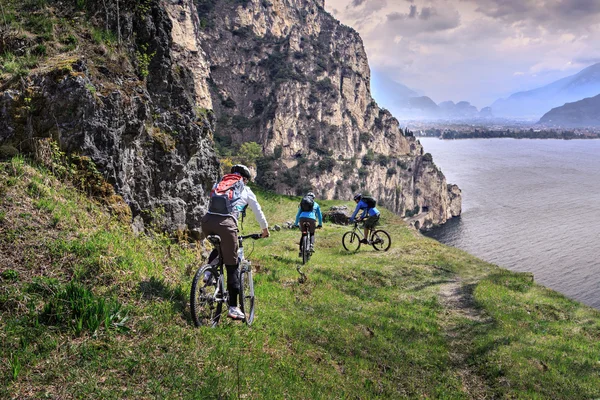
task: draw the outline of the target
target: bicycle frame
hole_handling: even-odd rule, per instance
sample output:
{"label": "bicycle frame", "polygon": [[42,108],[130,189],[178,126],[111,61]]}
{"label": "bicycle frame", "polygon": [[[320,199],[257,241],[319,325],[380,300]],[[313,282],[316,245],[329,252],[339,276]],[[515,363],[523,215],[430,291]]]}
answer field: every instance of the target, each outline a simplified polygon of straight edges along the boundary
{"label": "bicycle frame", "polygon": [[[197,286],[198,279],[214,279],[214,283],[208,284],[215,287],[214,292],[209,301],[218,305],[216,309],[217,313],[211,319],[211,325],[215,327],[221,316],[223,306],[227,308],[230,300],[229,293],[226,288],[223,257],[222,258],[221,238],[217,235],[209,235],[207,238],[214,247],[217,252],[217,256],[207,265],[200,267],[193,281],[190,304],[194,313],[196,301],[195,295]],[[262,236],[259,234],[249,234],[251,235],[238,236],[238,270],[240,281],[240,306],[244,312],[244,305],[246,300],[250,300],[249,309],[249,315],[244,319],[249,326],[252,322],[254,314],[254,298],[251,266],[250,262],[245,259],[244,252],[243,240],[249,238],[258,239]],[[243,289],[243,284],[248,278],[250,296],[247,299]],[[207,275],[211,278],[201,278],[202,272],[200,272],[205,270],[213,275]],[[194,321],[198,327],[200,324],[196,318],[195,314],[193,314]]]}

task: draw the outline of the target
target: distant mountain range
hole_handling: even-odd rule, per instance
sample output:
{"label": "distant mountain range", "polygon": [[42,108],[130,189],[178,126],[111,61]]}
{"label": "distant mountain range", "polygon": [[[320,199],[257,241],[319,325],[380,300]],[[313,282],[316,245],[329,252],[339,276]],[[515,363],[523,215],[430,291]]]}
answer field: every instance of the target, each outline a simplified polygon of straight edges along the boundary
{"label": "distant mountain range", "polygon": [[487,107],[479,111],[467,101],[462,101],[455,103],[451,101],[447,101],[437,104],[430,98],[400,83],[388,78],[386,74],[373,70],[371,80],[371,88],[372,94],[379,104],[389,109],[396,118],[400,120],[407,119],[474,119],[482,117],[488,118],[492,116],[491,110]]}
{"label": "distant mountain range", "polygon": [[500,99],[494,102],[491,106],[493,112],[495,116],[504,117],[538,118],[546,113],[550,110],[568,103],[574,102],[600,94],[600,62],[586,68],[574,75],[564,78],[542,87],[533,90],[515,93],[510,96],[506,99]]}
{"label": "distant mountain range", "polygon": [[585,126],[600,126],[600,93],[599,95],[581,100],[576,102],[568,103],[560,107],[555,108],[543,115],[539,122],[541,124],[562,126],[566,127]]}
{"label": "distant mountain range", "polygon": [[[496,101],[489,107],[484,107],[479,111],[467,101],[461,101],[457,103],[446,101],[437,104],[430,98],[419,92],[389,78],[386,74],[379,71],[372,71],[371,88],[373,96],[380,104],[389,109],[398,120],[413,120],[418,119],[429,120],[436,119],[459,120],[467,120],[499,118],[508,119],[512,118],[538,120],[542,115],[545,122],[549,113],[556,122],[559,114],[561,120],[565,119],[570,120],[569,126],[582,125],[589,125],[589,121],[594,121],[593,113],[600,114],[600,110],[597,106],[597,102],[585,101],[579,105],[579,100],[591,98],[600,94],[600,63],[596,63],[575,74],[536,89],[514,93],[506,99],[500,99]],[[578,122],[574,119],[576,113],[581,113],[588,122]],[[556,111],[554,109],[563,105],[567,108]],[[576,103],[576,105],[569,105],[565,103]]]}

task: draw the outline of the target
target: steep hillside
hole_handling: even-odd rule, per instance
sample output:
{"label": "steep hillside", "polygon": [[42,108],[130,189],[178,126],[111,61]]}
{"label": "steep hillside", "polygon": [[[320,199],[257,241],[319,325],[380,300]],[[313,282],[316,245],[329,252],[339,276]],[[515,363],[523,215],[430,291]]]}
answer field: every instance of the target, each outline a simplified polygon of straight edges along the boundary
{"label": "steep hillside", "polygon": [[543,115],[539,122],[541,124],[569,127],[577,127],[600,126],[600,95],[575,102],[566,104],[560,107],[555,108]]}
{"label": "steep hillside", "polygon": [[[393,244],[386,254],[362,247],[355,255],[343,251],[340,240],[347,227],[327,224],[317,234],[316,254],[302,269],[308,280],[298,283],[297,230],[273,231],[271,238],[250,243],[245,249],[254,266],[257,301],[256,318],[252,328],[227,320],[214,329],[192,327],[187,301],[192,278],[206,251],[200,242],[174,242],[159,234],[137,236],[105,207],[71,187],[71,180],[58,179],[46,170],[17,157],[0,164],[0,366],[0,397],[20,399],[59,398],[146,398],[221,399],[440,398],[469,399],[494,398],[596,398],[600,396],[600,313],[535,284],[529,275],[509,272],[428,239],[405,227],[393,213],[383,209],[385,229],[391,233]],[[257,192],[271,224],[293,219],[299,198]],[[245,233],[259,230],[251,214],[245,223]],[[324,209],[343,202],[320,202]],[[60,173],[61,163],[52,165]]]}
{"label": "steep hillside", "polygon": [[108,0],[104,1],[9,0],[4,8],[7,15],[0,39],[2,55],[0,106],[0,142],[26,152],[33,151],[39,138],[53,137],[64,151],[89,156],[130,205],[139,225],[152,223],[154,214],[161,213],[169,231],[197,229],[199,219],[205,209],[206,190],[219,174],[212,141],[214,133],[222,157],[237,152],[243,142],[258,142],[263,153],[257,162],[258,180],[263,186],[284,193],[297,193],[310,189],[327,198],[346,198],[356,191],[368,191],[400,215],[417,209],[428,210],[430,224],[442,223],[460,213],[460,189],[448,186],[440,170],[422,154],[422,147],[413,136],[405,136],[390,113],[379,108],[369,94],[369,66],[359,35],[324,12],[322,0],[278,0],[272,3],[260,0],[184,0],[177,2],[161,0]]}
{"label": "steep hillside", "polygon": [[[39,138],[54,138],[64,152],[90,156],[105,177],[126,200],[138,222],[151,223],[157,213],[167,216],[163,220],[170,232],[197,226],[205,208],[207,191],[218,176],[218,160],[214,151],[212,137],[214,122],[210,109],[210,98],[204,93],[197,76],[201,70],[202,61],[192,43],[185,43],[169,16],[175,6],[169,3],[106,0],[105,2],[36,0],[3,2],[6,23],[0,32],[1,75],[0,88],[0,143],[25,152],[37,152]],[[183,62],[194,53],[194,62]]]}
{"label": "steep hillside", "polygon": [[402,215],[416,207],[428,209],[432,223],[441,223],[460,213],[460,191],[449,192],[443,175],[434,164],[423,158],[422,146],[415,138],[404,134],[391,114],[377,105],[370,93],[370,70],[361,39],[354,30],[341,24],[323,9],[322,0],[287,0],[267,1],[257,0],[222,2],[201,0],[198,7],[202,29],[200,33],[203,48],[211,65],[211,90],[213,106],[218,119],[217,140],[226,149],[247,141],[254,141],[261,144],[266,157],[258,166],[258,182],[265,187],[281,193],[296,194],[311,189],[324,198],[350,198],[356,191],[368,191],[391,209]]}

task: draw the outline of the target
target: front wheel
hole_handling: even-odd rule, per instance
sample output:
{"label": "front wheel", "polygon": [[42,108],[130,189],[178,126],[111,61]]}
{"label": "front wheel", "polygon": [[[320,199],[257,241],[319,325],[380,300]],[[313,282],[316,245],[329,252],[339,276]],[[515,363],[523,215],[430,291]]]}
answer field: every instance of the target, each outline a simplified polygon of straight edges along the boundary
{"label": "front wheel", "polygon": [[391,240],[390,236],[386,231],[382,230],[376,230],[371,236],[372,245],[376,251],[386,251],[390,248],[391,244]]}
{"label": "front wheel", "polygon": [[302,260],[302,264],[306,264],[310,257],[309,250],[309,246],[308,235],[303,235],[302,238],[301,246]]}
{"label": "front wheel", "polygon": [[210,265],[205,265],[198,270],[193,280],[190,296],[190,308],[193,321],[196,326],[208,326],[215,327],[218,323],[220,319],[222,310],[223,302],[222,298],[224,291],[222,278],[217,278],[218,274],[216,269]]}
{"label": "front wheel", "polygon": [[359,249],[361,244],[359,235],[353,231],[349,231],[351,232],[347,232],[343,235],[342,242],[343,246],[346,250],[351,252],[355,252]]}
{"label": "front wheel", "polygon": [[248,326],[250,326],[254,320],[255,300],[253,281],[252,273],[250,265],[246,265],[248,266],[243,267],[240,273],[240,307],[245,316],[245,321]]}

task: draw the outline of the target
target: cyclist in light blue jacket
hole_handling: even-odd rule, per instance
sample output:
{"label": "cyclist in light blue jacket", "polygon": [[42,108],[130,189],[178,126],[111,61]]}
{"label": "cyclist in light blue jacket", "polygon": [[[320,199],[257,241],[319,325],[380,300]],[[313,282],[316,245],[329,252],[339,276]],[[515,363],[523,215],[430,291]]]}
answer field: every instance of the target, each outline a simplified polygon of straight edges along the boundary
{"label": "cyclist in light blue jacket", "polygon": [[[309,231],[311,235],[310,252],[314,251],[315,233],[315,228],[322,228],[322,215],[320,207],[316,201],[314,201],[315,195],[310,191],[306,196],[304,196],[299,205],[294,226],[298,227],[300,224],[304,224],[306,221],[309,225]],[[318,220],[318,226],[316,226],[317,218]]]}

